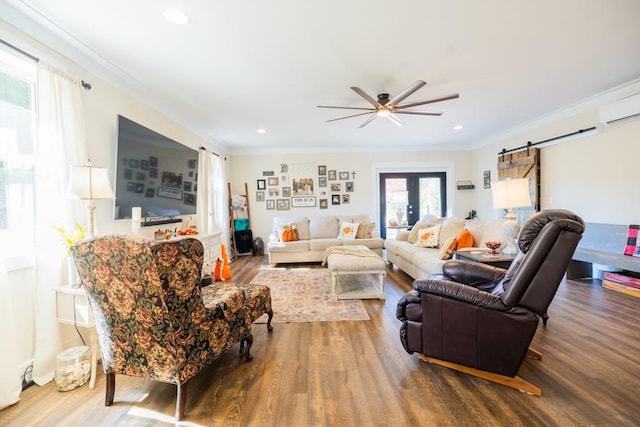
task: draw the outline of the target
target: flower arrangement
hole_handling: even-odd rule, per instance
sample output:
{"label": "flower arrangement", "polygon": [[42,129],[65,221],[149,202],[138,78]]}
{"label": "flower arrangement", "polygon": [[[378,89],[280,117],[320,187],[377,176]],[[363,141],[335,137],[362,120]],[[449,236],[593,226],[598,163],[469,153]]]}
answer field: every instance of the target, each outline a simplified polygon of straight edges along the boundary
{"label": "flower arrangement", "polygon": [[76,223],[75,226],[75,233],[68,233],[64,227],[53,226],[56,231],[58,232],[62,239],[64,245],[66,246],[67,252],[69,252],[72,245],[86,238],[86,232],[84,228],[80,224]]}

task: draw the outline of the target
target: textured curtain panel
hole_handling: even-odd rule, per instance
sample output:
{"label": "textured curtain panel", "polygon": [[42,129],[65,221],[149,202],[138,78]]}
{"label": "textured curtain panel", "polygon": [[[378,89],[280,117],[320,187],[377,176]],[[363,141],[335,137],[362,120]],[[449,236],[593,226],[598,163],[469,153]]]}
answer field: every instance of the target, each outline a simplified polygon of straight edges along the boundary
{"label": "textured curtain panel", "polygon": [[72,229],[74,223],[87,224],[85,209],[82,201],[70,202],[67,196],[69,165],[83,164],[87,161],[84,119],[79,88],[79,82],[43,64],[38,64],[38,152],[39,160],[36,170],[36,314],[35,352],[33,374],[33,380],[37,384],[41,385],[53,380],[56,356],[61,350],[60,326],[56,320],[54,288],[62,285],[62,268],[65,252],[53,227],[63,225],[68,229]]}
{"label": "textured curtain panel", "polygon": [[0,353],[0,410],[17,402],[21,391],[21,378],[18,369],[19,360],[16,353],[17,349],[16,331],[14,323],[14,308],[12,305],[11,289],[9,283],[5,266],[0,258],[0,324],[2,324],[2,328],[0,328],[0,340],[3,344],[3,349]]}

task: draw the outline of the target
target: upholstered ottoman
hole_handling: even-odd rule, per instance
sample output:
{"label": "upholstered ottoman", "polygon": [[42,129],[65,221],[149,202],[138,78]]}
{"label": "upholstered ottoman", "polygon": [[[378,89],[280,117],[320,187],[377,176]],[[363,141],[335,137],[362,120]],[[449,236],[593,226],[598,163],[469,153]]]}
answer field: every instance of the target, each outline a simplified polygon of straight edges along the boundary
{"label": "upholstered ottoman", "polygon": [[325,262],[329,270],[331,281],[331,293],[337,299],[367,299],[372,298],[385,299],[385,292],[384,287],[387,263],[384,259],[364,245],[352,245],[350,246],[330,247],[326,249]]}

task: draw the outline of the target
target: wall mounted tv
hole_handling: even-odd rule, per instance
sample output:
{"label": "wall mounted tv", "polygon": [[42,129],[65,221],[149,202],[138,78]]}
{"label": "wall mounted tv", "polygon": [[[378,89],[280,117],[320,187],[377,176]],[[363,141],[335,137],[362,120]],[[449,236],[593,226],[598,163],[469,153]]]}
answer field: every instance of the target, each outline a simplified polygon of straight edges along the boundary
{"label": "wall mounted tv", "polygon": [[197,151],[166,137],[118,114],[115,196],[115,219],[131,219],[133,207],[141,207],[143,220],[142,225],[153,225],[180,221],[174,217],[181,215],[192,215],[196,213],[197,182]]}

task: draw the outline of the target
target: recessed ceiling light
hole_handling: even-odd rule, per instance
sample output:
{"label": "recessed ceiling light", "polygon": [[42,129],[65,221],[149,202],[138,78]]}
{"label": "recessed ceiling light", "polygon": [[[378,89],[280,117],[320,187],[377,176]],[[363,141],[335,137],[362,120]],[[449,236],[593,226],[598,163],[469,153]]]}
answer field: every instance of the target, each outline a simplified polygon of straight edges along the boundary
{"label": "recessed ceiling light", "polygon": [[261,133],[262,134],[266,133],[266,130],[262,128],[258,129],[257,128],[257,133]]}
{"label": "recessed ceiling light", "polygon": [[461,125],[456,125],[452,128],[455,130],[459,130],[463,129],[463,126]]}
{"label": "recessed ceiling light", "polygon": [[164,11],[164,17],[170,22],[177,24],[185,24],[189,22],[189,18],[187,14],[181,10],[173,8],[171,8]]}

